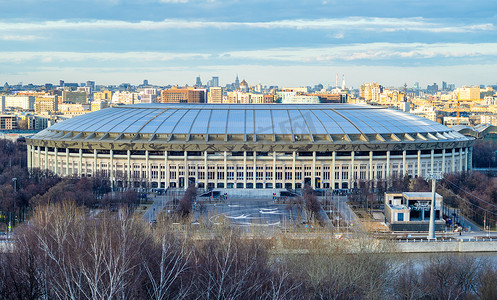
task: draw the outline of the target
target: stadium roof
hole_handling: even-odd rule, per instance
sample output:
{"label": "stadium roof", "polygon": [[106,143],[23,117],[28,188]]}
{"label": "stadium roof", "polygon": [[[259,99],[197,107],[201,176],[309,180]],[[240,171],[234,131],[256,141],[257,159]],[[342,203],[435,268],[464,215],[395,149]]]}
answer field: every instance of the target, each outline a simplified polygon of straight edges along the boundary
{"label": "stadium roof", "polygon": [[123,139],[124,135],[133,137],[149,137],[151,141],[160,137],[169,141],[179,138],[188,141],[194,136],[202,136],[207,143],[210,136],[225,136],[224,140],[228,141],[233,136],[243,136],[242,141],[257,141],[259,136],[273,136],[272,140],[305,141],[314,141],[315,136],[327,136],[328,142],[361,140],[366,143],[372,139],[378,142],[407,142],[435,140],[444,141],[464,141],[469,140],[461,134],[441,124],[410,114],[375,106],[343,104],[300,104],[296,105],[274,104],[137,104],[104,109],[72,118],[54,125],[34,136],[34,139],[48,137],[67,140],[83,139]]}

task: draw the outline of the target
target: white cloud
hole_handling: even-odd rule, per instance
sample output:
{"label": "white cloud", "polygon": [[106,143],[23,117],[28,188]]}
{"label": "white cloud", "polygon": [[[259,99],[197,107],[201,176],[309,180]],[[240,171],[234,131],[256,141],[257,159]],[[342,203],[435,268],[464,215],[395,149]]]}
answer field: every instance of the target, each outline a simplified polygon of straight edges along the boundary
{"label": "white cloud", "polygon": [[371,43],[369,44],[359,44],[343,45],[331,47],[305,48],[284,48],[244,51],[237,51],[227,52],[231,59],[238,60],[244,59],[249,60],[261,60],[287,62],[329,62],[346,61],[350,62],[360,60],[378,61],[392,59],[424,59],[437,57],[444,58],[463,58],[489,56],[497,56],[497,43],[481,43],[477,44],[451,43],[426,44],[422,43]]}
{"label": "white cloud", "polygon": [[192,59],[207,59],[210,54],[194,53],[181,53],[159,52],[125,52],[121,53],[111,52],[93,52],[89,53],[79,52],[31,52],[23,51],[21,52],[0,52],[0,62],[6,62],[13,61],[17,62],[38,61],[46,63],[67,62],[96,61],[102,62],[107,61],[129,61],[133,60],[138,61],[152,62],[157,61],[164,61]]}
{"label": "white cloud", "polygon": [[160,3],[186,3],[189,1],[187,0],[159,0]]}
{"label": "white cloud", "polygon": [[2,35],[1,37],[0,35],[0,39],[6,41],[30,41],[42,39],[42,37],[33,35]]}
{"label": "white cloud", "polygon": [[89,53],[75,52],[0,52],[0,62],[26,62],[63,63],[87,61],[108,62],[127,62],[131,61],[154,62],[188,61],[191,65],[191,61],[239,63],[241,61],[252,61],[262,63],[285,63],[289,64],[312,63],[346,62],[363,61],[378,62],[388,60],[404,60],[438,58],[469,58],[493,56],[497,57],[497,43],[481,43],[477,44],[457,43],[439,43],[435,44],[415,43],[372,43],[368,44],[354,44],[324,47],[306,48],[280,48],[240,51],[231,51],[216,53],[210,53],[194,52],[190,53],[160,52],[93,52]]}
{"label": "white cloud", "polygon": [[[227,30],[246,28],[273,29],[320,30],[358,30],[380,32],[413,31],[441,33],[453,33],[483,31],[495,31],[497,27],[493,24],[454,24],[450,25],[431,20],[420,18],[382,18],[348,17],[346,18],[324,19],[298,19],[263,22],[230,22],[175,19],[167,19],[160,21],[149,21],[145,20],[136,22],[113,20],[97,20],[77,21],[59,20],[55,21],[15,23],[9,22],[0,22],[0,31],[10,31],[14,32],[25,31],[56,30],[90,30],[113,29],[144,30],[189,29],[216,28]],[[185,1],[183,0],[168,0],[172,1]]]}

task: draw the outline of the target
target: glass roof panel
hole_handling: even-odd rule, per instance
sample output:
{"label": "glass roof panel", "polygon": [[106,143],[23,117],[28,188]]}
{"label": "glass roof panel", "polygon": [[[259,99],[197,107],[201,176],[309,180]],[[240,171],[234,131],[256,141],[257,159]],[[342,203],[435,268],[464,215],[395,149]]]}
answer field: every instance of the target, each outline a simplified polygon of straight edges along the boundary
{"label": "glass roof panel", "polygon": [[227,129],[229,134],[245,134],[245,110],[230,110],[228,120],[228,129]]}
{"label": "glass roof panel", "polygon": [[192,126],[192,124],[195,119],[200,111],[201,110],[195,109],[193,110],[189,110],[177,124],[178,125],[174,128],[173,133],[180,134],[187,134],[189,133]]}
{"label": "glass roof panel", "polygon": [[310,134],[312,133],[308,131],[310,126],[312,131],[314,128],[315,130],[315,126],[314,122],[320,123],[316,120],[312,121],[312,117],[310,112],[306,111],[307,116],[304,118],[300,111],[296,110],[288,110],[291,119],[293,131],[294,134]]}
{"label": "glass roof panel", "polygon": [[[94,112],[96,113],[100,112],[99,114],[93,115],[93,113],[88,113],[84,115],[72,118],[68,120],[56,124],[54,125],[60,124],[60,129],[67,130],[76,131],[84,131],[90,126],[98,122],[103,123],[110,120],[115,116],[121,113],[118,109],[105,109],[100,111]],[[50,127],[50,129],[59,129],[59,128]],[[69,126],[66,126],[66,121]]]}
{"label": "glass roof panel", "polygon": [[208,132],[210,134],[225,134],[226,132],[227,119],[228,115],[228,110],[213,110],[212,113],[209,125]]}
{"label": "glass roof panel", "polygon": [[176,109],[170,109],[163,111],[163,112],[148,123],[146,124],[144,128],[140,130],[140,133],[146,133],[150,134],[151,133],[155,133],[156,131],[164,121],[170,117],[173,113],[177,111]]}
{"label": "glass roof panel", "polygon": [[255,126],[254,121],[254,110],[246,110],[246,123],[245,125],[246,129],[246,134],[254,134],[254,130]]}
{"label": "glass roof panel", "polygon": [[316,116],[321,122],[329,134],[344,134],[344,133],[343,129],[339,126],[337,122],[336,122],[331,118],[330,118],[328,114],[321,110],[315,110],[313,111]]}
{"label": "glass roof panel", "polygon": [[274,126],[274,133],[277,134],[282,134],[291,135],[292,133],[291,123],[289,117],[287,110],[272,110],[271,112],[272,114]]}
{"label": "glass roof panel", "polygon": [[[143,126],[145,125],[153,118],[163,111],[164,110],[153,109],[155,110],[149,110],[149,112],[134,116],[128,119],[129,120],[125,123],[131,123],[131,125],[124,130],[123,131],[119,131],[117,132],[132,133],[138,133]],[[115,128],[111,130],[116,131],[116,129],[121,127],[123,125],[119,125]]]}
{"label": "glass roof panel", "polygon": [[255,130],[257,134],[273,134],[273,127],[271,115],[269,110],[255,110]]}
{"label": "glass roof panel", "polygon": [[149,111],[150,110],[136,109],[130,109],[129,112],[130,113],[122,114],[103,125],[97,130],[100,132],[120,132],[125,129],[130,124],[130,120],[135,120],[138,118],[136,117],[141,118],[143,114]]}
{"label": "glass roof panel", "polygon": [[319,118],[315,115],[314,111],[304,110],[302,111],[300,111],[300,112],[306,121],[307,124],[309,129],[310,129],[313,134],[328,134],[328,132],[324,126]]}
{"label": "glass roof panel", "polygon": [[[327,115],[337,123],[345,133],[350,134],[360,134],[359,130],[349,121],[347,120],[336,112],[335,111],[331,111],[327,110],[329,111],[324,111]],[[330,134],[332,134],[329,129]]]}
{"label": "glass roof panel", "polygon": [[98,131],[100,127],[116,118],[122,117],[120,116],[123,114],[129,115],[127,114],[132,113],[136,110],[132,109],[121,110],[119,109],[115,109],[116,113],[109,114],[107,115],[103,115],[93,123],[89,122],[87,125],[89,126],[81,126],[82,131],[94,132]]}
{"label": "glass roof panel", "polygon": [[[80,124],[86,124],[94,119],[93,115],[85,114],[83,115],[62,121],[61,121],[51,126],[50,129],[57,130],[64,130],[69,131],[77,129],[79,129]],[[95,112],[97,118],[105,113],[102,110],[100,111]]]}
{"label": "glass roof panel", "polygon": [[190,133],[193,134],[205,134],[207,133],[207,129],[209,122],[211,111],[212,110],[201,110],[197,116],[191,128]]}
{"label": "glass roof panel", "polygon": [[183,116],[187,111],[185,110],[177,110],[172,113],[171,116],[164,121],[157,130],[156,133],[161,134],[170,134],[176,125],[177,123]]}

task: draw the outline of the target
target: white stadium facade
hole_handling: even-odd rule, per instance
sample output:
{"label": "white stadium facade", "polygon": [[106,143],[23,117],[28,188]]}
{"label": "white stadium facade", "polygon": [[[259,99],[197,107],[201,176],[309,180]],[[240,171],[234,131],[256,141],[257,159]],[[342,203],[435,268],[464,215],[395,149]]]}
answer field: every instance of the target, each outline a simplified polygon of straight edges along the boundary
{"label": "white stadium facade", "polygon": [[186,188],[189,183],[201,188],[266,189],[284,188],[291,189],[301,188],[306,182],[315,188],[349,189],[356,186],[359,181],[388,179],[394,176],[426,176],[431,173],[467,171],[470,167],[473,138],[467,137],[445,126],[417,116],[381,107],[345,104],[228,104],[140,104],[109,108],[79,116],[56,124],[27,139],[29,167],[49,170],[60,176],[106,176],[114,188],[160,188],[171,187]]}

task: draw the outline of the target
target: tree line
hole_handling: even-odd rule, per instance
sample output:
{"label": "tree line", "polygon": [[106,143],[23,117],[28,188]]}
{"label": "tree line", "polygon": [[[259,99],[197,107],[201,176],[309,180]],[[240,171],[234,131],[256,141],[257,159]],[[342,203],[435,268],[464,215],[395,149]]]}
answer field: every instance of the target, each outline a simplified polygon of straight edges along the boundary
{"label": "tree line", "polygon": [[[347,241],[330,239],[290,240],[281,236],[279,244],[276,237],[249,236],[229,226],[222,226],[213,230],[210,236],[199,236],[190,231],[176,231],[168,218],[160,218],[155,226],[150,226],[123,209],[117,211],[103,210],[95,216],[85,207],[69,201],[42,205],[37,206],[29,224],[17,229],[13,252],[0,254],[0,298],[5,299],[497,299],[497,266],[492,262],[468,256],[435,256],[425,262],[412,263],[397,254],[389,253],[393,245],[380,243],[364,236],[354,241],[352,252]],[[307,249],[308,253],[288,254],[281,249]]]}

